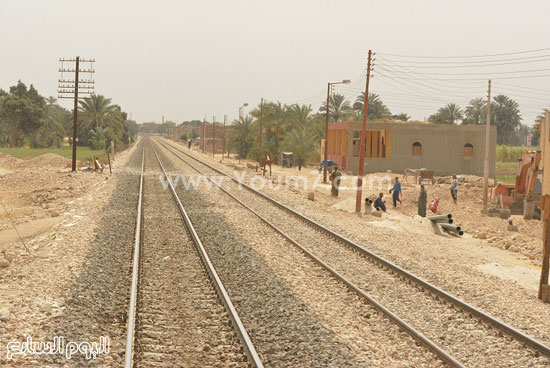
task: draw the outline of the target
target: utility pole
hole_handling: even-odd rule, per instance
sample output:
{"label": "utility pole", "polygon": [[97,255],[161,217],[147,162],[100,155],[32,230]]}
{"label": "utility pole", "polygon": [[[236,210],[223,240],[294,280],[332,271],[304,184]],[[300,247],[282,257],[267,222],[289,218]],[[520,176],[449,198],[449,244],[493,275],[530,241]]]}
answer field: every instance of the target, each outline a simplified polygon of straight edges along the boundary
{"label": "utility pole", "polygon": [[212,156],[214,159],[215,153],[215,120],[215,116],[213,116],[212,131]]}
{"label": "utility pole", "polygon": [[325,144],[323,164],[324,169],[323,172],[323,183],[327,183],[327,178],[328,144],[328,136],[329,116],[330,112],[329,105],[330,95],[332,86],[338,84],[351,84],[351,80],[345,79],[339,82],[329,82],[327,89],[326,112],[325,137]]}
{"label": "utility pole", "polygon": [[331,84],[332,83],[328,82],[327,90],[326,107],[326,114],[325,135],[325,142],[323,164],[323,183],[327,183],[327,175],[328,147],[328,136],[329,114],[329,104],[330,96]]}
{"label": "utility pole", "polygon": [[[543,226],[543,246],[542,255],[543,255],[540,281],[538,294],[538,298],[544,302],[550,303],[550,289],[549,280],[550,258],[550,151],[548,143],[550,138],[550,111],[546,111],[545,118],[541,123],[540,136],[540,143],[542,151],[543,173],[541,203]],[[542,126],[544,123],[544,129]]]}
{"label": "utility pole", "polygon": [[362,129],[360,139],[360,145],[359,164],[357,182],[356,205],[356,213],[361,213],[362,203],[362,190],[364,170],[364,158],[366,150],[366,129],[368,113],[368,106],[369,86],[371,70],[372,55],[372,51],[370,49],[368,52],[368,60],[365,91],[363,112],[363,116]]}
{"label": "utility pole", "polygon": [[224,157],[226,146],[226,125],[228,116],[226,115],[224,115],[224,119],[223,132],[223,140],[222,157],[222,162]]}
{"label": "utility pole", "polygon": [[490,137],[490,131],[491,109],[491,81],[489,78],[488,83],[488,92],[487,113],[486,122],[485,145],[484,170],[484,185],[483,208],[483,213],[487,213],[488,209],[488,183],[489,171]]}
{"label": "utility pole", "polygon": [[[94,59],[82,59],[78,56],[73,59],[68,59],[60,58],[61,66],[59,69],[61,76],[58,82],[58,98],[67,98],[74,99],[73,122],[72,160],[72,172],[76,171],[76,157],[77,149],[76,145],[77,137],[78,107],[79,93],[86,95],[90,95],[94,93],[94,82],[92,76],[95,72],[93,68]],[[80,69],[80,62],[90,62],[90,69]],[[73,73],[74,71],[75,75],[74,80],[68,79],[64,79],[64,73]],[[80,80],[79,73],[90,73],[89,79]],[[70,68],[65,68],[63,64],[67,62],[70,63],[75,63],[74,69]]]}
{"label": "utility pole", "polygon": [[262,156],[263,158],[262,147],[262,131],[263,113],[263,102],[264,100],[262,96],[261,100],[260,109],[260,115],[259,134],[259,152]]}
{"label": "utility pole", "polygon": [[206,137],[206,131],[205,127],[206,121],[206,114],[204,120],[203,118],[202,131],[202,136],[201,141],[202,153],[205,153]]}

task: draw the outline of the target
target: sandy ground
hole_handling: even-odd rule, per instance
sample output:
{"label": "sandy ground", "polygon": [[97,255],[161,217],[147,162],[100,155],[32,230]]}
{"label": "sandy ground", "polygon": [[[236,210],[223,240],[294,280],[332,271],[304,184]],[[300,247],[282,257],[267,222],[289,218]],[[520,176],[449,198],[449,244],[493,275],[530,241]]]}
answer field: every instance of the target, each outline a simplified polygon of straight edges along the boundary
{"label": "sandy ground", "polygon": [[[69,300],[73,297],[71,293],[80,282],[81,272],[91,260],[89,256],[105,208],[115,189],[118,177],[122,172],[133,149],[118,153],[113,164],[113,175],[106,169],[102,174],[91,171],[70,172],[70,161],[60,156],[51,154],[42,155],[30,160],[20,160],[4,155],[0,156],[0,198],[5,208],[0,205],[0,345],[2,367],[45,366],[39,357],[31,356],[10,362],[5,361],[5,349],[8,341],[25,341],[28,335],[37,341],[52,342],[55,335],[49,329],[57,324],[56,319],[62,318],[67,313]],[[80,326],[85,336],[95,326]]]}

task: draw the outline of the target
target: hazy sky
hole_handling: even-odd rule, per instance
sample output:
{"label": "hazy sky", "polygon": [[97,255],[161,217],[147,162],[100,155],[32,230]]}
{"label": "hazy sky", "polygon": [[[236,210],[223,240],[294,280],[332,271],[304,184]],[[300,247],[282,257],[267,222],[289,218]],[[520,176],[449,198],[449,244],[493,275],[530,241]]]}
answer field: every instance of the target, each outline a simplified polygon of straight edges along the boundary
{"label": "hazy sky", "polygon": [[[227,1],[120,1],[2,0],[0,15],[2,42],[0,62],[0,88],[6,89],[20,78],[27,84],[33,83],[44,96],[57,95],[58,58],[77,56],[96,58],[96,92],[111,97],[138,122],[168,120],[180,121],[216,117],[220,121],[225,113],[234,120],[242,103],[257,104],[261,97],[286,103],[300,102],[310,103],[317,109],[326,92],[326,82],[350,78],[356,83],[350,87],[337,87],[352,100],[364,87],[363,80],[368,48],[377,52],[371,91],[380,94],[393,113],[406,112],[415,119],[422,120],[446,102],[456,102],[464,106],[469,99],[486,95],[486,72],[501,72],[492,77],[535,75],[550,75],[550,49],[538,52],[477,59],[425,59],[460,61],[504,59],[549,55],[548,59],[530,63],[478,68],[396,69],[395,61],[420,61],[425,60],[386,56],[381,54],[445,56],[499,54],[550,47],[548,18],[550,2],[544,0],[514,1],[505,0],[493,1],[466,0],[456,1],[367,1],[363,0]],[[494,94],[506,93],[520,102],[525,123],[529,124],[542,108],[550,105],[550,76],[545,77],[496,80]],[[481,81],[434,81],[433,78],[477,79]],[[466,72],[482,74],[447,76],[432,73],[461,73]],[[506,74],[502,72],[548,69],[548,71]],[[398,79],[406,76],[423,80]],[[70,108],[70,102],[66,100],[61,103]],[[498,85],[499,81],[513,86]]]}

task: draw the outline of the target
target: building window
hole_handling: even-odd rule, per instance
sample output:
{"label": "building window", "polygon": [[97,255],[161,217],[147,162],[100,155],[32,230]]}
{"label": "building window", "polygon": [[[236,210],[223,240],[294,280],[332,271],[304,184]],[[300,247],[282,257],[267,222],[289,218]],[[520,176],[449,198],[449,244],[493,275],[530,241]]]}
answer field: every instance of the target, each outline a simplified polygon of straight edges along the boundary
{"label": "building window", "polygon": [[360,132],[359,130],[355,130],[353,133],[353,140],[352,142],[353,146],[352,153],[353,157],[359,157],[360,147]]}
{"label": "building window", "polygon": [[420,142],[414,142],[412,146],[412,155],[415,156],[421,156],[422,152],[422,146]]}
{"label": "building window", "polygon": [[464,157],[467,158],[473,158],[473,145],[469,143],[468,143],[464,145]]}

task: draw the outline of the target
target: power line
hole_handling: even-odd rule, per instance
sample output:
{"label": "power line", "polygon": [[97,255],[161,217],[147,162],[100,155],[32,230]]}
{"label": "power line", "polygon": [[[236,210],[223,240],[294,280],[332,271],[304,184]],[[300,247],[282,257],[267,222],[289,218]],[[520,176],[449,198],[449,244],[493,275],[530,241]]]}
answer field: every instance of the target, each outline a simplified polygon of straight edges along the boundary
{"label": "power line", "polygon": [[[431,73],[431,75],[447,75],[451,76],[468,75],[493,75],[504,74],[525,73],[549,71],[550,71],[550,68],[542,68],[544,69],[523,70],[515,71],[511,71],[493,72],[495,71],[487,72],[475,72],[453,73]],[[419,74],[421,73],[417,73],[415,74]]]}
{"label": "power line", "polygon": [[528,50],[513,52],[492,54],[459,56],[433,56],[411,55],[403,55],[397,54],[383,53],[377,52],[377,54],[382,55],[395,57],[412,58],[416,58],[425,59],[429,58],[438,59],[457,59],[474,58],[489,57],[498,56],[515,55],[520,54],[537,52],[550,50],[550,48],[543,48],[541,49],[536,49]]}
{"label": "power line", "polygon": [[[472,62],[462,61],[421,61],[399,60],[380,58],[380,59],[392,62],[398,64],[416,64],[414,65],[404,65],[406,66],[418,68],[445,68],[468,67],[474,67],[478,66],[482,67],[515,64],[519,64],[537,62],[550,60],[550,55],[537,55],[539,56],[505,59],[498,59]],[[422,65],[424,64],[435,64],[433,65]],[[517,61],[519,60],[527,60],[525,61]],[[501,61],[505,62],[500,63]],[[539,60],[532,60],[537,59]],[[511,61],[513,62],[506,62]]]}
{"label": "power line", "polygon": [[517,86],[518,85],[509,84],[498,82],[497,83],[497,84],[505,86],[513,87],[522,89],[526,89],[535,91],[539,91],[546,92],[550,93],[550,90],[542,89],[533,88],[529,87]]}

